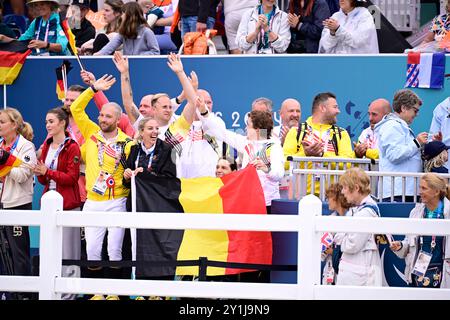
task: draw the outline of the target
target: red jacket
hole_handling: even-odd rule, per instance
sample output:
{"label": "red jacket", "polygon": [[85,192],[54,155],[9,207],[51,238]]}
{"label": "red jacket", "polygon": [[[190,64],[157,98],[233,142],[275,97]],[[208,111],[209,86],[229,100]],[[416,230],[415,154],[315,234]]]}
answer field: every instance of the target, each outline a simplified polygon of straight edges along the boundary
{"label": "red jacket", "polygon": [[[43,193],[47,192],[49,189],[49,184],[50,180],[54,180],[56,183],[56,191],[62,195],[64,200],[63,205],[63,210],[69,210],[80,207],[81,203],[78,184],[78,180],[80,171],[80,164],[81,158],[80,149],[76,141],[69,139],[65,144],[58,157],[57,170],[52,170],[48,169],[45,175],[41,175],[37,176],[39,182],[45,186]],[[45,162],[49,148],[54,138],[50,137],[43,145],[42,153],[39,160]]]}

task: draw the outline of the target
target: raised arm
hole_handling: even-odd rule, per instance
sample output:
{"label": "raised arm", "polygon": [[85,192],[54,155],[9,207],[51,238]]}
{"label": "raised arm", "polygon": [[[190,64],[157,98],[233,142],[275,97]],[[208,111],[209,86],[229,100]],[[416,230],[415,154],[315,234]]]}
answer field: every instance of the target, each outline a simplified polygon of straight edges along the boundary
{"label": "raised arm", "polygon": [[173,53],[171,53],[168,58],[168,62],[167,63],[169,67],[177,76],[183,88],[184,93],[188,102],[182,113],[187,121],[192,124],[195,114],[195,106],[197,94],[189,79],[186,75],[184,71],[180,56]]}
{"label": "raised arm", "polygon": [[122,100],[125,110],[125,111],[128,116],[131,123],[134,124],[139,117],[139,111],[133,100],[133,95],[131,87],[131,82],[129,72],[129,67],[128,58],[123,56],[120,52],[115,52],[113,57],[113,61],[121,75],[121,86]]}

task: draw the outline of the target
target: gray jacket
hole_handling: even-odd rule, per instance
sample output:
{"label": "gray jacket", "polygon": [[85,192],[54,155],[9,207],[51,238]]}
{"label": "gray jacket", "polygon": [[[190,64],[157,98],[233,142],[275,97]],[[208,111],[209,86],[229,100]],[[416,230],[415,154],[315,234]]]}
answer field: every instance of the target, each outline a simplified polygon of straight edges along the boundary
{"label": "gray jacket", "polygon": [[122,43],[123,45],[123,55],[160,55],[159,45],[153,32],[150,28],[143,26],[138,27],[138,35],[136,39],[125,39],[122,35],[118,34],[105,46],[99,51],[99,55],[111,55],[119,48]]}

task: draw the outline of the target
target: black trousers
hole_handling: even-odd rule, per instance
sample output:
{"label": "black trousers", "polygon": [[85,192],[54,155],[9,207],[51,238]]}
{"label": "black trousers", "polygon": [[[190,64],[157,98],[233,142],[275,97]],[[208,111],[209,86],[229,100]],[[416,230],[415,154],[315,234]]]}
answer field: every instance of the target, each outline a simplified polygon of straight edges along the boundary
{"label": "black trousers", "polygon": [[[27,276],[31,275],[30,243],[29,226],[4,226],[3,229],[8,243],[10,256],[12,260],[13,270],[13,275]],[[4,210],[32,210],[32,203],[22,205],[20,206],[11,208],[7,208]]]}

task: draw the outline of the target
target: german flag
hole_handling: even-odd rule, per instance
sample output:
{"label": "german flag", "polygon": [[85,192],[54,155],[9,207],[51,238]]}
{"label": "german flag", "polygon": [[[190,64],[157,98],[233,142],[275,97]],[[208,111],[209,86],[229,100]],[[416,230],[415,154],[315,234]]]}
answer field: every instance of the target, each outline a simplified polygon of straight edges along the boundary
{"label": "german flag", "polygon": [[56,84],[56,93],[59,100],[64,101],[66,92],[65,91],[67,83],[67,75],[72,68],[71,63],[67,60],[63,60],[63,64],[55,69],[57,81]]}
{"label": "german flag", "polygon": [[[263,191],[256,170],[252,165],[242,170],[232,173],[221,178],[207,177],[188,179],[166,178],[157,177],[148,172],[139,173],[136,177],[136,208],[138,212],[179,212],[183,214],[199,214],[204,213],[227,214],[266,214],[266,209]],[[175,230],[156,230],[138,229],[136,238],[137,244],[136,257],[138,261],[156,261],[197,260],[201,257],[206,257],[210,260],[226,262],[265,264],[272,264],[272,240],[270,232],[243,231]],[[146,277],[157,276],[167,276],[175,273],[175,268],[166,266],[158,267],[137,266],[136,271],[136,276]],[[236,274],[253,270],[241,269],[207,267],[207,276]],[[194,267],[180,267],[176,269],[176,275],[198,275],[198,266]]]}
{"label": "german flag", "polygon": [[61,26],[64,32],[64,33],[68,40],[70,50],[74,55],[78,55],[75,39],[75,37],[71,30],[67,19],[63,19],[61,23]]}
{"label": "german flag", "polygon": [[4,177],[5,176],[10,172],[12,168],[20,166],[22,162],[21,160],[17,158],[13,155],[6,151],[2,149],[0,149],[0,177]]}
{"label": "german flag", "polygon": [[19,74],[27,56],[31,53],[31,50],[27,48],[27,42],[17,41],[13,41],[9,43],[0,43],[0,85],[4,84],[9,85],[13,83]]}

